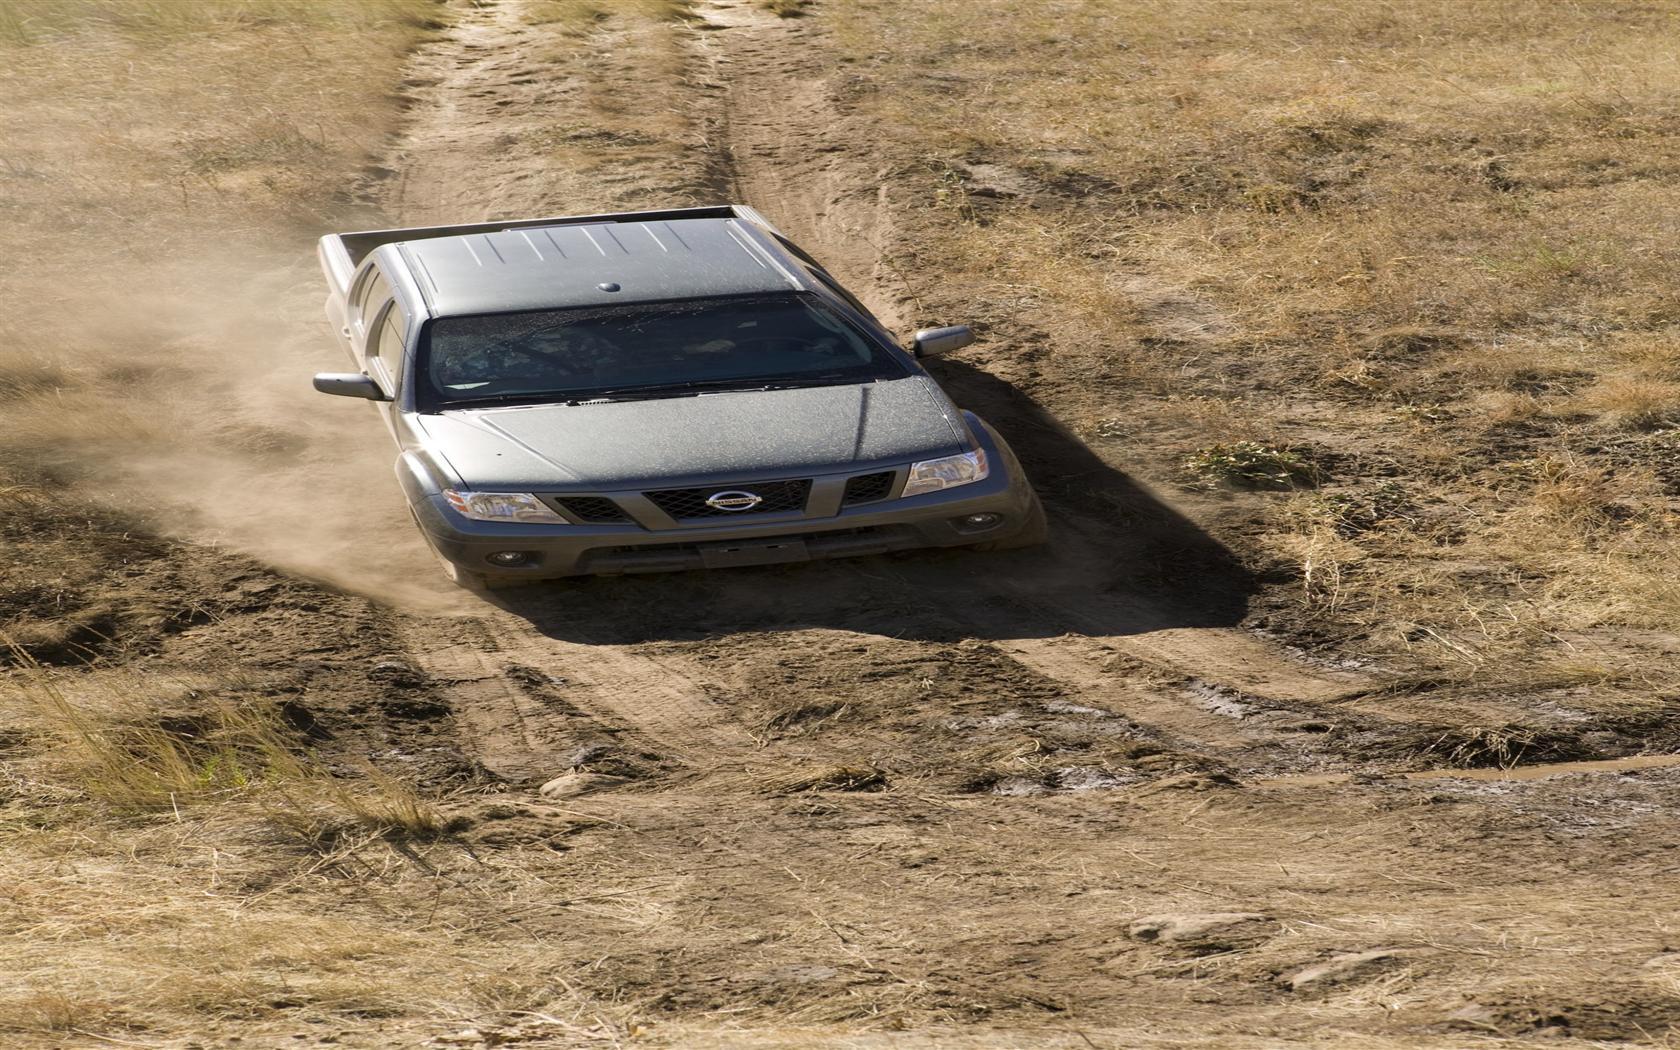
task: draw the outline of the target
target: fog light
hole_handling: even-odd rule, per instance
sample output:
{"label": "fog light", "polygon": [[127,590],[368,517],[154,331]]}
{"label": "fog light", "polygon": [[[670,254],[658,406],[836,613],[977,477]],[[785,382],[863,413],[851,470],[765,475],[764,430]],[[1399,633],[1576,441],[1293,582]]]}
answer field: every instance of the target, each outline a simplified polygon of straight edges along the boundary
{"label": "fog light", "polygon": [[1003,520],[1000,514],[988,512],[982,512],[968,515],[955,519],[954,523],[959,530],[965,532],[974,532],[986,530],[995,527]]}
{"label": "fog light", "polygon": [[526,551],[499,551],[486,556],[489,562],[498,566],[509,567],[525,564],[529,557]]}

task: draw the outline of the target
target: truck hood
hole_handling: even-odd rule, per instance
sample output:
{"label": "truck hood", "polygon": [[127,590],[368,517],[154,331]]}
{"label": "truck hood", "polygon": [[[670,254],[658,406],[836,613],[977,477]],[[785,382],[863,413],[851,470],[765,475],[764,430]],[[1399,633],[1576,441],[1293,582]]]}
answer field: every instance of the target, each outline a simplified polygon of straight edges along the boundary
{"label": "truck hood", "polygon": [[538,405],[450,411],[418,417],[432,449],[469,488],[491,491],[564,489],[613,490],[660,483],[703,484],[845,471],[958,453],[965,449],[964,428],[947,398],[923,376],[895,380],[788,390],[723,392],[698,396],[578,405]]}

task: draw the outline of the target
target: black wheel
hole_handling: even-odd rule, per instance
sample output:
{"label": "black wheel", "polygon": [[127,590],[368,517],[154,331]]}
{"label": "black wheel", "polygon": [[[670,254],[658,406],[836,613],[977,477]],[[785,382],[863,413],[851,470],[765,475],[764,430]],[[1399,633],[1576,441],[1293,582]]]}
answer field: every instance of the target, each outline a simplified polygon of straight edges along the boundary
{"label": "black wheel", "polygon": [[998,551],[1020,549],[1043,545],[1049,538],[1049,525],[1046,513],[1038,496],[1034,492],[1026,521],[1013,533],[1007,536],[974,544],[974,549],[981,551]]}

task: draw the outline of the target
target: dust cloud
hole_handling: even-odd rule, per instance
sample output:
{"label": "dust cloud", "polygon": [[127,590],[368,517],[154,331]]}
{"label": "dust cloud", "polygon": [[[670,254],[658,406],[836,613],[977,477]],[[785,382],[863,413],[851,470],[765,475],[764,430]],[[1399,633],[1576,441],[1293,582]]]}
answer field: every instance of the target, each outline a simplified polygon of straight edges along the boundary
{"label": "dust cloud", "polygon": [[291,249],[202,257],[145,270],[123,285],[85,282],[38,289],[28,312],[40,314],[47,305],[60,320],[50,331],[10,332],[0,353],[0,385],[10,380],[11,397],[4,399],[9,446],[33,457],[28,467],[147,522],[161,533],[242,552],[273,567],[411,611],[428,614],[469,613],[483,604],[448,581],[414,526],[392,468],[397,453],[386,429],[368,403],[318,394],[310,385],[313,372],[348,369],[350,363],[321,310],[325,292],[310,243],[301,239]]}

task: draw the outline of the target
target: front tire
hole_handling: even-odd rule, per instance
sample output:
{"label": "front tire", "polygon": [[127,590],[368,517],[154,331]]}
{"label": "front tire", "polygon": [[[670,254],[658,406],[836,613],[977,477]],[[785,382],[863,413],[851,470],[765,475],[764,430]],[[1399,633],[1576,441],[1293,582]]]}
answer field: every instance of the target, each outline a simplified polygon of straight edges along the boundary
{"label": "front tire", "polygon": [[974,544],[972,549],[989,552],[1021,549],[1039,546],[1049,542],[1049,524],[1047,515],[1038,496],[1034,491],[1026,521],[1013,533],[1007,536]]}

